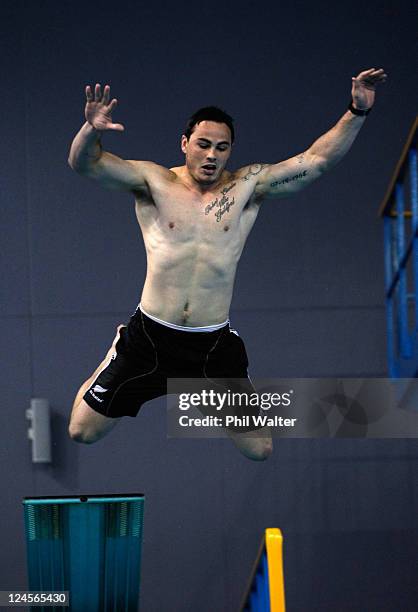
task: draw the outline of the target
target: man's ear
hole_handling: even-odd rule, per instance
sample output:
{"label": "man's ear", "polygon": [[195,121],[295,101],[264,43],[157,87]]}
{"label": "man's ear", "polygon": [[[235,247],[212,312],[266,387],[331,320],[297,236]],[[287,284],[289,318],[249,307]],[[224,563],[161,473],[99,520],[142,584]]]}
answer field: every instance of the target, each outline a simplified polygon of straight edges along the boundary
{"label": "man's ear", "polygon": [[186,154],[187,150],[188,141],[187,137],[183,134],[181,138],[181,149],[184,154]]}

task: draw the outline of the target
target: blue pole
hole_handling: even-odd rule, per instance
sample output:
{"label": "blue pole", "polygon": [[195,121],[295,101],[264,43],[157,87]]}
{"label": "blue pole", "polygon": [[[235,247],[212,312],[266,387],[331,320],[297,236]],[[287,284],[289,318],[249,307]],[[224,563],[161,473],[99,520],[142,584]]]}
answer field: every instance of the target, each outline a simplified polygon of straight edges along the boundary
{"label": "blue pole", "polygon": [[397,216],[397,259],[399,267],[398,302],[398,328],[400,343],[400,353],[403,358],[407,358],[411,357],[410,339],[408,332],[408,318],[407,295],[407,280],[405,263],[401,263],[402,259],[405,254],[405,235],[404,212],[404,196],[403,185],[398,182],[395,189],[395,193]]}
{"label": "blue pole", "polygon": [[411,148],[409,152],[409,164],[410,178],[411,200],[412,220],[413,236],[413,254],[414,276],[414,289],[415,311],[415,322],[414,329],[418,329],[418,302],[417,298],[418,282],[418,246],[417,242],[418,238],[418,198],[417,191],[418,193],[417,162],[417,152],[415,148]]}
{"label": "blue pole", "polygon": [[384,246],[385,268],[385,286],[386,308],[387,338],[387,347],[389,370],[389,377],[396,377],[396,369],[395,362],[396,358],[395,354],[394,335],[393,312],[393,294],[390,294],[390,287],[393,279],[392,268],[393,265],[392,260],[393,249],[395,245],[392,244],[392,234],[393,222],[390,216],[386,215],[384,218]]}

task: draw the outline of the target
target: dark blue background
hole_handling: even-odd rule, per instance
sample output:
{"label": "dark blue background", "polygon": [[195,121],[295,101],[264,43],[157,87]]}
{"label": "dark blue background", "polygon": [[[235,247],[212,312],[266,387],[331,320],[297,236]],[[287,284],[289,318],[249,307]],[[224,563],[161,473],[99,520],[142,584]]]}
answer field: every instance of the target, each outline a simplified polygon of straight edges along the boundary
{"label": "dark blue background", "polygon": [[[275,453],[266,464],[252,464],[239,455],[227,441],[186,441],[165,439],[165,401],[153,401],[136,420],[127,419],[107,438],[91,447],[79,447],[65,435],[73,395],[108,350],[117,323],[125,321],[137,305],[145,271],[145,256],[135,219],[132,196],[104,190],[72,172],[66,162],[70,142],[83,120],[84,84],[108,81],[120,103],[114,119],[125,124],[125,133],[106,136],[105,147],[125,158],[150,159],[167,166],[182,164],[179,142],[186,118],[201,105],[219,104],[236,118],[237,140],[230,168],[253,162],[275,162],[302,151],[340,118],[350,98],[351,77],[364,68],[384,66],[390,78],[378,93],[375,108],[348,157],[328,175],[294,199],[265,202],[243,255],[230,318],[247,342],[252,376],[382,376],[386,374],[382,228],[377,211],[417,109],[416,12],[412,1],[312,2],[148,3],[20,1],[1,3],[1,151],[2,299],[0,305],[0,336],[2,343],[0,464],[2,501],[0,562],[1,590],[26,588],[21,497],[31,495],[145,491],[146,503],[142,605],[145,612],[227,612],[236,610],[264,527],[277,526],[284,531],[286,592],[289,611],[415,611],[418,605],[417,568],[418,549],[417,474],[418,448],[416,441],[289,440],[276,443]],[[31,466],[25,410],[31,396],[49,397],[53,411],[54,463],[48,466]]]}

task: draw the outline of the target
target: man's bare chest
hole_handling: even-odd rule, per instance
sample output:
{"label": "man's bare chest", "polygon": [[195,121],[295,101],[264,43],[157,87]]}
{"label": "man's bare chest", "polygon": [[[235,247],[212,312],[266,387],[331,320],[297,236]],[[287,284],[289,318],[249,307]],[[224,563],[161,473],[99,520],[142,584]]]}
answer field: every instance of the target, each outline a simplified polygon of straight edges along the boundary
{"label": "man's bare chest", "polygon": [[176,224],[180,227],[189,228],[197,225],[202,226],[208,231],[226,231],[238,223],[244,209],[251,199],[252,194],[251,187],[232,179],[220,185],[215,189],[202,194],[198,194],[181,185],[157,186],[152,190],[152,197],[161,221],[170,224]]}

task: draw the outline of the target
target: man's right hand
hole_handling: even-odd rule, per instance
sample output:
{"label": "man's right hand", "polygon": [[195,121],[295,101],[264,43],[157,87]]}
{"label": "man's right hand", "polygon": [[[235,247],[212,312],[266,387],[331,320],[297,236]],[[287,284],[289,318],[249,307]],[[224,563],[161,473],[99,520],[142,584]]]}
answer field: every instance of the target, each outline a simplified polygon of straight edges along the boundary
{"label": "man's right hand", "polygon": [[111,115],[117,104],[117,100],[113,98],[109,104],[110,92],[110,86],[106,84],[102,96],[101,85],[96,83],[94,93],[94,97],[90,85],[86,86],[85,91],[87,100],[85,110],[85,117],[87,122],[99,131],[111,130],[122,131],[124,130],[124,126],[119,123],[113,123]]}

